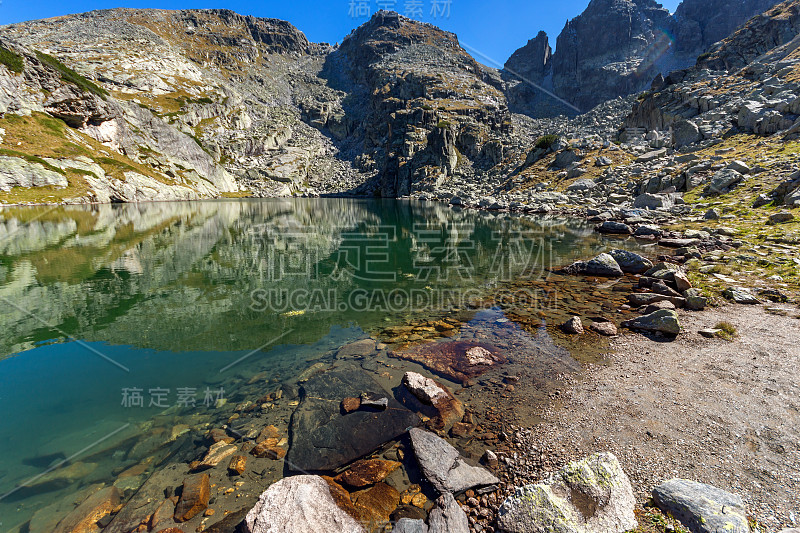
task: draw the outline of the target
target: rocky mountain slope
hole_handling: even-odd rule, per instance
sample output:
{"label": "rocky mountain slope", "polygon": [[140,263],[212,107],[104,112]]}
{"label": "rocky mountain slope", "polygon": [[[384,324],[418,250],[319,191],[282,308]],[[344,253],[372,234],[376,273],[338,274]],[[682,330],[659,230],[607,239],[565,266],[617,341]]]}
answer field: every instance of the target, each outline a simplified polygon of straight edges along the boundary
{"label": "rocky mountain slope", "polygon": [[529,80],[554,93],[582,111],[586,111],[609,99],[642,91],[659,72],[668,72],[693,65],[697,57],[718,41],[728,36],[749,19],[777,4],[776,0],[747,0],[732,2],[724,0],[684,0],[673,15],[654,0],[593,0],[581,15],[569,21],[558,37],[555,54],[551,52],[548,36],[543,32],[512,56],[505,66],[507,77],[518,80],[518,86],[511,96],[512,110],[539,116],[553,115],[565,112],[576,114],[545,93],[519,80]]}
{"label": "rocky mountain slope", "polygon": [[[654,131],[646,138],[630,141],[620,151],[613,142],[635,99],[614,99],[577,118],[532,119],[524,114],[571,113],[569,106],[554,107],[513,73],[559,92],[584,107],[636,90],[684,54],[686,58],[762,4],[746,0],[706,20],[699,15],[713,0],[687,0],[673,16],[652,0],[593,0],[584,14],[568,23],[554,55],[543,32],[512,56],[503,72],[479,64],[461,47],[455,34],[382,10],[335,46],[312,43],[288,22],[243,16],[226,10],[108,10],[12,25],[0,29],[0,203],[73,203],[213,198],[223,196],[275,196],[337,194],[392,197],[408,196],[493,202],[501,197],[528,205],[531,210],[548,209],[554,198],[542,198],[577,178],[585,179],[640,155],[636,150],[671,146],[674,117],[685,119],[719,107],[734,91],[719,98],[696,99],[660,89],[689,81],[700,69],[673,74],[656,84],[652,97],[643,94],[624,126]],[[701,56],[701,66],[717,69],[750,64],[754,57],[796,36],[796,19],[766,14]],[[784,106],[778,119],[768,97],[760,109],[751,108],[753,132],[761,135],[790,127],[793,108]],[[718,113],[708,123],[680,124],[675,145],[709,138],[725,130],[726,115]],[[700,26],[701,39],[674,46],[663,36],[678,27]],[[587,168],[579,151],[605,153],[603,164]],[[524,188],[536,182],[536,195]],[[508,193],[527,191],[513,200]]]}

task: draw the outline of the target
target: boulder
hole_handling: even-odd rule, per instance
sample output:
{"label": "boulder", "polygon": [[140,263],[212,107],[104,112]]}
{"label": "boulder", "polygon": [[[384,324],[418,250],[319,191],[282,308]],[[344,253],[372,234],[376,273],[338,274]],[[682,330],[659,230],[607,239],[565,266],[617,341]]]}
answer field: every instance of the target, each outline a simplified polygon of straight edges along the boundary
{"label": "boulder", "polygon": [[652,210],[659,209],[668,209],[673,207],[675,203],[671,196],[663,194],[655,194],[645,193],[637,196],[633,203],[634,208],[648,209]]}
{"label": "boulder", "polygon": [[653,263],[649,260],[638,254],[624,250],[615,249],[608,253],[617,263],[623,272],[637,274],[643,273],[653,267]]}
{"label": "boulder", "polygon": [[723,296],[727,299],[732,301],[737,304],[754,305],[763,303],[749,291],[746,289],[734,287],[730,287],[723,292]]}
{"label": "boulder", "polygon": [[637,528],[634,510],[636,504],[630,481],[613,454],[606,452],[593,455],[581,461],[571,463],[541,484],[530,485],[517,489],[514,494],[504,501],[497,513],[500,531],[511,533],[597,533],[621,533]]}
{"label": "boulder", "polygon": [[574,316],[566,321],[561,327],[562,331],[569,334],[581,335],[584,334],[584,329],[580,317]]}
{"label": "boulder", "polygon": [[585,275],[605,277],[621,277],[623,272],[620,266],[611,255],[603,253],[594,258],[585,264],[585,271],[584,269]]}
{"label": "boulder", "polygon": [[[567,191],[571,192],[586,191],[593,189],[597,186],[596,182],[591,179],[580,179],[571,184],[567,187]],[[586,170],[579,167],[575,169],[571,170],[567,177],[569,179],[585,174]]]}
{"label": "boulder", "polygon": [[701,290],[692,288],[684,291],[684,297],[686,301],[686,308],[693,311],[700,311],[706,308],[708,304],[708,299],[702,295]]}
{"label": "boulder", "polygon": [[470,533],[468,516],[456,501],[453,495],[449,492],[441,495],[435,502],[436,506],[430,513],[428,523],[429,527],[428,529],[429,533]]}
{"label": "boulder", "polygon": [[714,174],[708,186],[708,193],[715,195],[726,193],[734,186],[741,182],[743,178],[742,174],[730,168],[720,170]]}
{"label": "boulder", "polygon": [[658,508],[667,513],[671,514],[694,533],[749,533],[750,529],[748,523],[746,510],[742,499],[738,496],[712,486],[689,480],[673,479],[660,485],[653,490],[653,499]]}
{"label": "boulder", "polygon": [[575,150],[567,149],[562,151],[557,154],[554,163],[554,167],[557,169],[565,169],[572,164],[581,160],[583,158],[574,151]]}
{"label": "boulder", "polygon": [[364,533],[362,526],[353,518],[338,506],[332,496],[327,482],[319,476],[303,475],[281,479],[263,492],[255,506],[248,512],[243,525],[245,533],[316,533],[320,531],[342,533]]}
{"label": "boulder", "polygon": [[793,221],[795,218],[793,214],[787,211],[776,213],[769,216],[768,221],[768,225],[775,225]]}
{"label": "boulder", "polygon": [[634,233],[631,227],[623,223],[611,221],[607,221],[597,227],[597,231],[601,233],[607,234],[626,235],[630,235]]}
{"label": "boulder", "polygon": [[658,226],[650,225],[640,225],[634,233],[634,236],[639,237],[650,237],[650,236],[658,238],[663,234],[663,230],[661,230]]}
{"label": "boulder", "polygon": [[681,332],[681,328],[678,317],[677,312],[670,310],[661,310],[622,323],[623,326],[630,329],[664,333],[670,335],[677,335]]}
{"label": "boulder", "polygon": [[484,468],[468,465],[457,450],[443,439],[430,432],[417,428],[412,428],[409,432],[416,457],[426,479],[441,493],[459,493],[472,488],[493,485],[500,483],[498,479]]}
{"label": "boulder", "polygon": [[680,120],[673,125],[673,144],[675,148],[679,148],[698,142],[704,138],[696,123],[690,120]]}
{"label": "boulder", "polygon": [[744,175],[750,174],[751,168],[745,163],[739,160],[735,160],[728,164],[726,168],[731,169]]}
{"label": "boulder", "polygon": [[[287,459],[291,469],[295,471],[313,471],[334,470],[370,453],[383,444],[405,433],[407,428],[420,424],[418,416],[387,395],[381,386],[360,369],[345,367],[317,374],[304,383],[301,390],[302,401],[291,417],[291,445]],[[348,414],[342,414],[341,401],[342,396],[363,398],[364,392],[386,401],[387,409],[380,411],[362,409]]]}
{"label": "boulder", "polygon": [[659,294],[647,293],[635,293],[629,295],[628,298],[629,304],[633,307],[638,308],[638,307],[651,305],[663,301],[668,301],[674,304],[675,307],[682,308],[687,304],[684,298],[677,298]]}
{"label": "boulder", "polygon": [[464,406],[445,386],[438,382],[414,372],[407,372],[403,378],[402,383],[411,394],[424,405],[430,407],[432,412],[428,413],[432,419],[433,427],[438,430],[447,430],[462,419],[464,414]]}

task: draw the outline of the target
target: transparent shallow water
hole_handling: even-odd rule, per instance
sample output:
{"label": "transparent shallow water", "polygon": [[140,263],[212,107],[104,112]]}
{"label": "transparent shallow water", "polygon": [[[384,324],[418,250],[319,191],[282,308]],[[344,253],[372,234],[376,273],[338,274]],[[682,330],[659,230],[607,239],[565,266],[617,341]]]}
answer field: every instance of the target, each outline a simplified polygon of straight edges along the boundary
{"label": "transparent shallow water", "polygon": [[[340,346],[369,334],[393,341],[385,331],[411,323],[458,316],[477,339],[496,334],[519,347],[530,341],[541,354],[542,339],[509,323],[498,309],[476,315],[469,304],[519,281],[544,279],[547,269],[607,249],[607,244],[582,222],[556,218],[536,218],[455,210],[443,205],[373,200],[322,199],[200,202],[53,208],[6,208],[0,212],[0,459],[0,531],[19,531],[39,509],[92,484],[113,482],[119,472],[146,459],[154,464],[178,452],[169,449],[189,428],[212,427],[236,403],[247,400],[254,379],[277,384],[292,380]],[[144,437],[164,428],[174,434],[155,445]],[[135,484],[125,489],[128,496],[136,490]],[[401,342],[423,340],[412,335]]]}

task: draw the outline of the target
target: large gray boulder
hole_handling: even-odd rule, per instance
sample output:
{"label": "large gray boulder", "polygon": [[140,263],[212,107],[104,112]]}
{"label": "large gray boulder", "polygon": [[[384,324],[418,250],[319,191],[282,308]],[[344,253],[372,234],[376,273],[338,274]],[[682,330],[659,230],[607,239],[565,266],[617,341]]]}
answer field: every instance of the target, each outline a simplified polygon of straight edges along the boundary
{"label": "large gray boulder", "polygon": [[757,305],[762,303],[759,299],[752,294],[749,290],[736,287],[730,287],[723,292],[723,296],[727,299],[733,301],[734,303],[748,305]]}
{"label": "large gray boulder", "polygon": [[620,266],[610,254],[602,253],[585,264],[585,273],[588,275],[606,277],[622,277],[623,272]]}
{"label": "large gray boulder", "polygon": [[615,249],[609,252],[609,254],[616,262],[619,265],[623,272],[639,274],[643,273],[653,267],[653,263],[649,260],[638,254],[624,250]]}
{"label": "large gray boulder", "polygon": [[692,144],[703,139],[703,136],[698,127],[697,124],[690,120],[679,120],[673,127],[673,143],[676,149],[678,148]]}
{"label": "large gray boulder", "polygon": [[9,191],[14,187],[22,187],[26,188],[51,186],[61,188],[68,187],[68,181],[65,175],[52,169],[45,168],[45,165],[35,162],[29,162],[23,159],[15,157],[0,156],[0,190],[5,191]]}
{"label": "large gray boulder", "polygon": [[445,493],[436,500],[436,506],[430,513],[428,523],[428,533],[469,533],[469,522],[466,514],[456,501],[451,493]]}
{"label": "large gray boulder", "polygon": [[671,196],[664,194],[654,194],[646,193],[637,197],[634,201],[634,208],[647,209],[655,210],[656,209],[668,209],[673,207],[675,202]]}
{"label": "large gray boulder", "polygon": [[713,194],[722,194],[729,192],[730,188],[741,182],[744,176],[735,170],[727,168],[718,171],[712,178],[708,188],[708,193]]}
{"label": "large gray boulder", "polygon": [[334,533],[364,533],[362,526],[336,504],[324,479],[318,476],[303,475],[285,478],[270,486],[260,497],[258,501],[245,518],[244,529],[245,533],[316,533],[322,531]]}
{"label": "large gray boulder", "polygon": [[661,510],[670,514],[677,519],[694,533],[749,533],[750,529],[748,523],[746,510],[742,499],[738,496],[712,486],[689,480],[672,479],[656,487],[652,492],[654,501]]}
{"label": "large gray boulder", "polygon": [[670,335],[677,335],[681,332],[681,328],[677,313],[675,310],[661,310],[650,314],[639,317],[635,319],[623,322],[622,326],[630,329],[654,332],[658,332]]}
{"label": "large gray boulder", "polygon": [[637,527],[634,511],[636,501],[629,480],[613,453],[606,452],[593,455],[581,461],[571,463],[543,483],[520,488],[502,504],[498,511],[498,524],[500,531],[511,533],[622,533]]}
{"label": "large gray boulder", "polygon": [[428,431],[413,427],[409,432],[416,457],[426,479],[441,493],[459,493],[472,488],[493,485],[499,483],[499,479],[483,468],[470,465],[466,463],[457,450],[443,439]]}

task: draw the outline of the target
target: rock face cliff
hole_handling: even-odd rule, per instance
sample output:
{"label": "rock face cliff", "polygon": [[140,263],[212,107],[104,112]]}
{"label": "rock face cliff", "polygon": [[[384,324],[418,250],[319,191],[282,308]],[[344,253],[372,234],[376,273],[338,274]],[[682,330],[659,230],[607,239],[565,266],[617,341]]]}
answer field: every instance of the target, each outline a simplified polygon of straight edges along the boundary
{"label": "rock face cliff", "polygon": [[[685,0],[672,15],[655,0],[592,0],[586,10],[579,16],[569,21],[557,39],[556,52],[551,55],[540,52],[549,39],[543,32],[513,55],[505,67],[509,77],[524,77],[528,74],[530,80],[585,112],[600,103],[613,98],[643,91],[657,75],[693,65],[698,56],[719,40],[726,37],[751,18],[775,5],[776,0],[744,0],[733,2],[725,0]],[[529,88],[524,93],[518,89],[511,100],[513,109],[524,113],[540,115],[561,113],[565,106],[539,89]],[[540,73],[551,73],[552,77],[536,75]]]}
{"label": "rock face cliff", "polygon": [[[179,191],[184,197],[211,197],[240,190],[260,196],[337,193],[398,196],[436,186],[456,176],[474,176],[499,164],[512,146],[519,148],[499,73],[479,64],[461,48],[455,35],[390,12],[380,12],[348,36],[339,47],[312,43],[288,22],[242,16],[227,10],[170,11],[117,9],[6,26],[1,33],[11,56],[21,58],[22,72],[0,65],[0,106],[29,122],[26,153],[2,155],[25,157],[9,172],[18,177],[0,182],[6,201],[48,201],[50,190],[19,191],[33,158],[48,157],[46,165],[71,168],[97,164],[110,154],[122,165],[140,169],[136,176],[122,172],[115,183],[106,175],[113,169],[91,168],[97,179],[86,173],[55,185],[45,180],[33,181],[57,188],[56,201],[129,201],[173,198],[173,193],[153,193],[144,178],[186,188]],[[42,152],[32,139],[50,118],[60,119],[60,136],[86,135],[98,143],[77,163],[56,151]],[[36,57],[44,51],[74,69],[78,85],[59,79],[57,67],[42,70]],[[2,124],[17,141],[18,127]],[[89,84],[103,93],[94,95],[80,87]]]}

